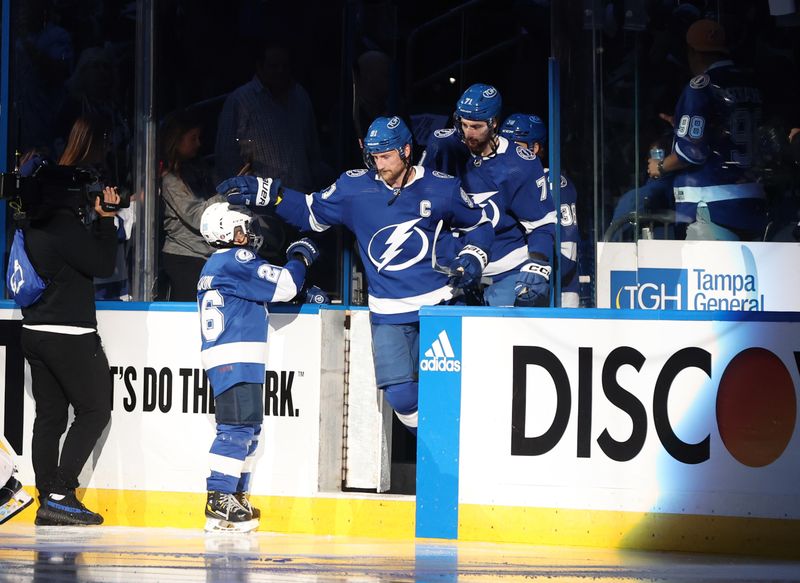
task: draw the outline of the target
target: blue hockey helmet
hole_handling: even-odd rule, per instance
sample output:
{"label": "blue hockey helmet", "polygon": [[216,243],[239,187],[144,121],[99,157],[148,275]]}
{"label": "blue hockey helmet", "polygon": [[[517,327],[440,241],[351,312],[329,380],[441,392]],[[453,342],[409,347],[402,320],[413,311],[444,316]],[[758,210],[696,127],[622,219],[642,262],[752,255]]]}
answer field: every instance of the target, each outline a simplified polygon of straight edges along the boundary
{"label": "blue hockey helmet", "polygon": [[363,150],[364,161],[368,168],[374,168],[374,161],[371,155],[382,153],[393,150],[397,150],[402,160],[406,161],[405,148],[406,143],[413,147],[413,140],[411,132],[401,118],[394,116],[392,117],[378,117],[371,124],[364,139]]}
{"label": "blue hockey helmet", "polygon": [[496,131],[498,123],[498,119],[502,106],[502,100],[500,94],[495,87],[481,83],[477,83],[472,85],[462,94],[457,103],[454,115],[457,130],[461,119],[473,121],[485,121],[490,125],[494,124]]}
{"label": "blue hockey helmet", "polygon": [[546,144],[547,134],[547,129],[542,119],[538,116],[519,113],[516,113],[509,116],[504,122],[500,129],[500,134],[510,140],[516,142],[524,142],[528,148],[532,148],[535,141],[541,144]]}

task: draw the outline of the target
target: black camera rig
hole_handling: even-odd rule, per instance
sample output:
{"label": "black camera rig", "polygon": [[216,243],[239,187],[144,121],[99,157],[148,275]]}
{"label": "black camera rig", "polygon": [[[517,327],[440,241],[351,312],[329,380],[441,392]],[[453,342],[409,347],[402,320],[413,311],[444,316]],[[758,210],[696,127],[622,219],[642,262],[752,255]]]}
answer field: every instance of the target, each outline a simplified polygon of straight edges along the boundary
{"label": "black camera rig", "polygon": [[[79,167],[63,166],[42,162],[30,176],[22,176],[17,172],[0,173],[0,199],[7,199],[14,210],[14,219],[18,221],[42,219],[58,208],[69,208],[81,214],[94,208],[95,201],[98,196],[102,197],[102,186],[98,182],[98,177],[93,171]],[[116,204],[101,203],[102,208],[109,212],[130,206],[130,196],[120,194],[120,202]]]}

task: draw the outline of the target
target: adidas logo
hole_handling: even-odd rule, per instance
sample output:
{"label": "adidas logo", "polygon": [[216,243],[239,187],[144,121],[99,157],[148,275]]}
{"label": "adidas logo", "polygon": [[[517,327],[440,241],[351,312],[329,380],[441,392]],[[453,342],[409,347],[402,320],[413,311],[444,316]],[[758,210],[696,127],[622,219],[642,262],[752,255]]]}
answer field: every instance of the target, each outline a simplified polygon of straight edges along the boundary
{"label": "adidas logo", "polygon": [[420,363],[420,369],[426,371],[459,372],[461,368],[461,362],[455,358],[455,354],[446,332],[442,330],[434,341],[429,349],[424,353],[424,357]]}

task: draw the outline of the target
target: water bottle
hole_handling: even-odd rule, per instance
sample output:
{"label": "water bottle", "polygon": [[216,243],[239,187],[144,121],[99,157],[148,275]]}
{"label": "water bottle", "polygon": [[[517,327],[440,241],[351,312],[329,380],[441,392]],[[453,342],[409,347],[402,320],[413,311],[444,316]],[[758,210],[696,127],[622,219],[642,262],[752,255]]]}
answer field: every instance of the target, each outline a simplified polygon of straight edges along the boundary
{"label": "water bottle", "polygon": [[664,160],[665,157],[665,153],[664,149],[660,148],[652,148],[650,151],[650,158],[654,159],[655,160]]}

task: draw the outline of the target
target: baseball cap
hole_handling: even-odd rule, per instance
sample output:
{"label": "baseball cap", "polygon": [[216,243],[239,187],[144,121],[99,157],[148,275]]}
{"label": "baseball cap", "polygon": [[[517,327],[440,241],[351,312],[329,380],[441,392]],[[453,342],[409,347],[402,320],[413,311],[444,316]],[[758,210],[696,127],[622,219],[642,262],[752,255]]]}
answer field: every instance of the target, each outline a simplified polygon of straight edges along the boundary
{"label": "baseball cap", "polygon": [[686,41],[689,47],[698,52],[710,52],[729,53],[726,42],[725,30],[720,24],[712,20],[706,19],[701,19],[694,22],[689,28],[686,35]]}

